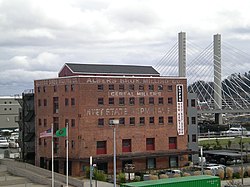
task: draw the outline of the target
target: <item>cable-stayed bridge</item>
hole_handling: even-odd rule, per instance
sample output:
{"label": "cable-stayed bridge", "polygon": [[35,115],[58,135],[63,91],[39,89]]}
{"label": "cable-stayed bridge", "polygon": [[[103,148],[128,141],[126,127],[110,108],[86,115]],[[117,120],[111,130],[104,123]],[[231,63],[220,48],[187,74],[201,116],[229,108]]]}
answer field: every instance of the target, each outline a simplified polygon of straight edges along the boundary
{"label": "cable-stayed bridge", "polygon": [[188,92],[197,94],[198,106],[198,113],[214,113],[215,117],[216,123],[221,124],[222,120],[221,114],[226,113],[250,113],[250,55],[238,49],[226,42],[222,42],[221,35],[218,34],[214,35],[213,40],[207,47],[201,48],[194,43],[186,39],[186,34],[182,31],[178,36],[178,41],[173,46],[160,60],[154,67],[164,76],[182,76],[187,77],[188,85]]}

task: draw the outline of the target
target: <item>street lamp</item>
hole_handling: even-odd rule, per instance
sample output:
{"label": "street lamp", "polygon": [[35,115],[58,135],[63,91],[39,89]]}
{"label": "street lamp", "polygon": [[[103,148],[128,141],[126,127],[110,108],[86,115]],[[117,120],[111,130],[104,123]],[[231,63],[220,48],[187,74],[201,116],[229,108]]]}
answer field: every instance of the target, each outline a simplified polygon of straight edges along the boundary
{"label": "street lamp", "polygon": [[110,120],[110,125],[114,125],[113,132],[113,155],[114,153],[113,158],[113,167],[114,167],[113,171],[114,179],[113,177],[114,183],[114,187],[116,187],[116,128],[115,126],[119,124],[119,120],[117,119],[112,119],[114,120]]}

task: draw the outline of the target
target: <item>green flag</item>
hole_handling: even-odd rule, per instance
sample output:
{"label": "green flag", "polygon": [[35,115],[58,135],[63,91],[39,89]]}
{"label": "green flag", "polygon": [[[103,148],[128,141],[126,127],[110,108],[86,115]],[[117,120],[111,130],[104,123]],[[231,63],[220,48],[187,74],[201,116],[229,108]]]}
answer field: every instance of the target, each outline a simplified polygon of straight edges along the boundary
{"label": "green flag", "polygon": [[66,127],[63,128],[56,131],[56,137],[65,137],[67,135],[66,132]]}

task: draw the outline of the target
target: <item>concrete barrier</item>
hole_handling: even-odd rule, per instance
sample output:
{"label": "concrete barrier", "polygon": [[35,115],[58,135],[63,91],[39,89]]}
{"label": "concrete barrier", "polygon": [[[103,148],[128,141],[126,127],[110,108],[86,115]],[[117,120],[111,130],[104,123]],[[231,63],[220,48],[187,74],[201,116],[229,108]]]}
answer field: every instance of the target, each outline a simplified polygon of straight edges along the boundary
{"label": "concrete barrier", "polygon": [[[27,178],[32,181],[36,183],[48,185],[51,185],[51,182],[52,172],[48,170],[26,163],[16,161],[9,159],[2,159],[1,161],[0,159],[0,163],[7,166],[7,170],[11,173],[18,176],[22,176]],[[54,172],[55,187],[60,187],[65,185],[66,181],[66,176],[58,173]],[[69,177],[69,185],[70,185],[78,187],[82,187],[84,186],[84,182],[81,180],[76,179],[72,177]]]}

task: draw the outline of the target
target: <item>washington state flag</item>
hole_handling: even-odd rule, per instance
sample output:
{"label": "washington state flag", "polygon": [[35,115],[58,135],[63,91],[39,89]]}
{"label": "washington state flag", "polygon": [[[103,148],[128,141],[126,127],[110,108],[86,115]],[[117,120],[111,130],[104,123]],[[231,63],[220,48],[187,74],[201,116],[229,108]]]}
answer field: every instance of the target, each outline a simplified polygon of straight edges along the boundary
{"label": "washington state flag", "polygon": [[67,131],[66,127],[63,128],[56,131],[56,137],[63,137],[67,136],[66,129]]}

